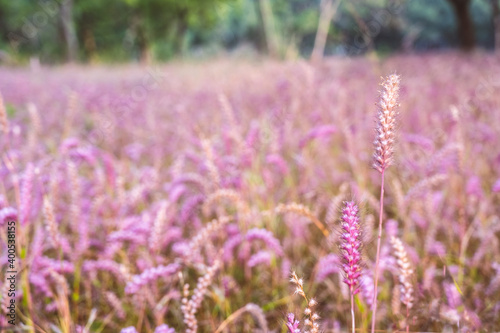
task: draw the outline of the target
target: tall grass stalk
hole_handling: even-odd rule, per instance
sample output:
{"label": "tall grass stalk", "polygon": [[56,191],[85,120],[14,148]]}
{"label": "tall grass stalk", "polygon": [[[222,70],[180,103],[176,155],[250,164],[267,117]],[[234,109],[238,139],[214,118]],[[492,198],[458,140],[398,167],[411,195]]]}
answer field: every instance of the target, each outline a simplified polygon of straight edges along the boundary
{"label": "tall grass stalk", "polygon": [[344,281],[349,287],[351,299],[352,332],[355,332],[354,298],[354,295],[359,292],[359,278],[361,275],[361,231],[359,221],[357,205],[353,201],[349,202],[345,202],[342,211],[341,223],[342,231],[340,248],[342,252],[342,265],[345,276]]}
{"label": "tall grass stalk", "polygon": [[394,74],[388,76],[382,85],[383,89],[380,96],[380,101],[378,105],[376,133],[376,138],[374,142],[375,148],[373,167],[381,173],[381,184],[380,199],[379,220],[376,261],[374,283],[373,306],[371,332],[375,332],[375,328],[377,305],[377,297],[378,285],[380,252],[382,233],[384,186],[385,171],[387,167],[393,163],[393,154],[395,134],[395,125],[397,112],[400,76]]}

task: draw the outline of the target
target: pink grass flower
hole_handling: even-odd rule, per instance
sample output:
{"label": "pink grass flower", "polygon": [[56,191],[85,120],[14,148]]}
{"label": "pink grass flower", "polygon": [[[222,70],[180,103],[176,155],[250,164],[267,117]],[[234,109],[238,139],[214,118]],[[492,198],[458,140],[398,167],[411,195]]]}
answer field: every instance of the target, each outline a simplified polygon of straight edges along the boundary
{"label": "pink grass flower", "polygon": [[353,294],[359,293],[359,280],[361,268],[361,232],[359,222],[357,205],[353,202],[345,202],[342,211],[341,223],[342,231],[340,248],[342,251],[342,259],[343,263],[342,265],[345,275],[344,281],[350,288]]}
{"label": "pink grass flower", "polygon": [[289,313],[287,316],[287,321],[286,325],[288,329],[288,333],[301,333],[301,331],[299,327],[300,323],[299,321],[295,319],[295,315],[293,313]]}
{"label": "pink grass flower", "polygon": [[374,160],[374,168],[381,172],[393,163],[393,152],[396,127],[396,121],[398,102],[400,77],[394,74],[389,76],[383,84],[383,88],[378,106],[376,133],[376,138],[374,142],[375,147]]}

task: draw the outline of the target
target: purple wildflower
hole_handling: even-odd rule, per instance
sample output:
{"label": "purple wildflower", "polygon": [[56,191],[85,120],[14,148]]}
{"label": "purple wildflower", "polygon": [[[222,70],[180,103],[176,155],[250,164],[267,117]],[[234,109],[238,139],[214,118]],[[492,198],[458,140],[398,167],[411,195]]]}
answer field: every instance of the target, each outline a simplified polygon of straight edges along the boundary
{"label": "purple wildflower", "polygon": [[329,275],[334,274],[339,272],[340,263],[339,260],[338,256],[334,254],[330,254],[320,259],[318,263],[318,271],[316,275],[316,281],[321,282],[325,280]]}
{"label": "purple wildflower", "polygon": [[186,187],[183,185],[176,185],[171,188],[170,187],[169,196],[169,201],[173,203],[177,202],[182,195],[186,192]]}
{"label": "purple wildflower", "polygon": [[138,292],[140,288],[156,280],[160,277],[169,277],[175,274],[179,270],[180,266],[176,263],[165,266],[159,266],[149,269],[138,275],[133,276],[132,280],[126,285],[125,290],[126,294],[134,294]]}
{"label": "purple wildflower", "polygon": [[484,195],[483,194],[481,186],[481,180],[479,177],[474,175],[469,178],[466,185],[466,192],[468,195],[475,196],[479,198],[480,198]]}
{"label": "purple wildflower", "polygon": [[25,172],[23,185],[21,191],[20,217],[20,221],[21,225],[26,225],[29,219],[32,206],[32,202],[33,184],[35,171],[33,166],[30,162],[27,167]]}
{"label": "purple wildflower", "polygon": [[168,246],[168,245],[177,241],[181,239],[182,237],[182,229],[178,227],[171,227],[168,229],[168,233],[163,237],[162,241],[162,247],[164,248]]}
{"label": "purple wildflower", "polygon": [[29,278],[29,282],[35,287],[34,290],[38,293],[40,293],[46,297],[53,297],[53,294],[50,288],[50,286],[46,279],[43,275],[39,274],[30,274]]}
{"label": "purple wildflower", "polygon": [[52,312],[56,312],[58,308],[58,303],[55,301],[54,301],[50,303],[45,306],[45,310],[50,313]]}
{"label": "purple wildflower", "polygon": [[398,222],[392,219],[391,219],[386,222],[386,232],[389,237],[392,236],[397,236],[398,228]]}
{"label": "purple wildflower", "polygon": [[366,303],[371,307],[373,303],[374,283],[373,278],[365,271],[360,277],[361,282],[360,284],[361,290],[361,294]]}
{"label": "purple wildflower", "polygon": [[355,294],[359,292],[359,281],[361,266],[360,267],[361,255],[360,251],[361,243],[361,233],[358,215],[358,208],[354,202],[345,202],[343,210],[342,209],[341,225],[343,232],[341,236],[342,244],[339,246],[342,251],[343,264],[342,266],[346,276],[344,281],[350,288],[352,293]]}
{"label": "purple wildflower", "polygon": [[74,137],[71,137],[64,140],[59,147],[60,152],[64,154],[66,152],[73,149],[77,148],[80,144],[79,139]]}
{"label": "purple wildflower", "polygon": [[0,210],[0,226],[3,226],[3,224],[9,221],[13,221],[17,220],[17,211],[15,208],[11,207],[5,207]]}
{"label": "purple wildflower", "polygon": [[278,154],[271,154],[266,157],[266,161],[267,163],[275,165],[280,172],[280,173],[284,175],[288,173],[289,169],[286,161]]}
{"label": "purple wildflower", "polygon": [[281,268],[281,272],[283,279],[288,278],[289,274],[289,273],[291,270],[291,262],[290,260],[285,258],[285,259],[282,260]]}
{"label": "purple wildflower", "polygon": [[82,148],[77,148],[71,151],[70,151],[69,155],[73,160],[78,162],[83,161],[87,162],[89,164],[94,166],[96,162],[95,150],[89,147],[80,147]]}
{"label": "purple wildflower", "polygon": [[288,329],[288,333],[301,333],[301,331],[299,327],[300,323],[299,321],[295,319],[295,315],[293,313],[289,313],[287,316],[287,321],[286,325]]}
{"label": "purple wildflower", "polygon": [[188,222],[191,217],[196,213],[197,207],[199,205],[203,202],[205,196],[201,195],[196,195],[190,197],[184,201],[183,205],[180,212],[180,219],[179,217],[180,222],[184,224]]}
{"label": "purple wildflower", "polygon": [[411,143],[412,143],[419,146],[428,151],[430,151],[434,150],[434,144],[433,140],[428,138],[428,137],[418,134],[406,134],[403,136],[406,142]]}
{"label": "purple wildflower", "polygon": [[128,241],[132,243],[136,243],[140,244],[144,243],[146,239],[146,235],[142,234],[138,234],[136,231],[128,230],[122,230],[120,231],[116,231],[109,234],[108,238],[108,242],[113,243],[117,242],[117,243],[121,242]]}
{"label": "purple wildflower", "polygon": [[89,332],[86,328],[81,326],[82,325],[76,325],[75,329],[75,333],[89,333]]}
{"label": "purple wildflower", "polygon": [[74,272],[74,264],[68,261],[64,260],[56,260],[48,257],[42,256],[44,257],[39,257],[37,261],[33,264],[36,268],[41,267],[43,267],[47,272],[52,270],[58,273],[63,274],[70,274]]}
{"label": "purple wildflower", "polygon": [[449,307],[453,309],[457,309],[462,303],[459,292],[458,292],[456,287],[454,284],[445,282],[443,285],[444,290]]}
{"label": "purple wildflower", "polygon": [[117,278],[123,281],[126,281],[127,275],[124,270],[124,266],[112,260],[106,260],[90,261],[90,260],[84,262],[83,266],[83,270],[87,272],[92,272],[94,273],[99,270],[108,272],[112,274]]}
{"label": "purple wildflower", "polygon": [[175,330],[167,325],[165,324],[163,324],[155,328],[155,330],[154,333],[175,333]]}
{"label": "purple wildflower", "polygon": [[283,251],[281,246],[279,240],[275,238],[273,234],[269,230],[255,228],[250,230],[249,230],[246,236],[246,240],[251,242],[255,240],[260,240],[264,242],[268,248],[270,248],[276,255],[281,256],[283,255]]}
{"label": "purple wildflower", "polygon": [[224,262],[230,262],[233,258],[233,253],[234,249],[242,243],[243,239],[243,237],[239,233],[232,236],[225,242],[223,250],[223,258]]}
{"label": "purple wildflower", "polygon": [[496,193],[500,192],[500,179],[498,179],[493,185],[492,187],[492,191]]}
{"label": "purple wildflower", "polygon": [[136,161],[138,161],[141,157],[144,151],[144,145],[137,143],[133,143],[129,145],[128,145],[124,148],[125,154],[133,160]]}
{"label": "purple wildflower", "polygon": [[249,267],[254,267],[258,265],[264,264],[268,266],[270,265],[271,261],[271,255],[269,251],[260,251],[255,254],[251,256],[247,263]]}
{"label": "purple wildflower", "polygon": [[299,146],[301,149],[305,147],[311,140],[318,138],[326,141],[330,136],[337,132],[337,128],[333,125],[324,125],[313,128],[309,131],[304,138],[300,141]]}
{"label": "purple wildflower", "polygon": [[115,312],[116,316],[120,319],[125,319],[126,315],[126,314],[123,308],[122,303],[118,297],[117,296],[117,295],[111,292],[107,292],[104,294],[106,299],[111,306]]}

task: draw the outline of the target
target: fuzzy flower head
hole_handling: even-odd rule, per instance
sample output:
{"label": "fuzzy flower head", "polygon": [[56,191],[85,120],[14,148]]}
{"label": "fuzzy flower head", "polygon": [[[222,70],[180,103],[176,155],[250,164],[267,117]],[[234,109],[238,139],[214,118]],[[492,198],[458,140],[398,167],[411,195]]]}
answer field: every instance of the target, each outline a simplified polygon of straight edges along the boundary
{"label": "fuzzy flower head", "polygon": [[382,84],[383,88],[380,95],[380,100],[378,106],[376,132],[376,137],[374,143],[375,147],[374,160],[373,167],[382,173],[393,161],[393,149],[395,137],[397,110],[400,84],[400,76],[395,74],[388,76]]}
{"label": "fuzzy flower head", "polygon": [[293,313],[289,313],[287,316],[287,321],[286,325],[288,329],[288,333],[301,333],[301,331],[299,327],[300,323],[299,320],[297,320],[296,321],[295,316]]}
{"label": "fuzzy flower head", "polygon": [[406,305],[411,310],[414,301],[413,294],[413,287],[411,281],[413,273],[412,267],[409,261],[407,252],[403,245],[402,241],[396,237],[391,237],[390,241],[394,250],[394,253],[397,259],[397,263],[399,268],[399,277],[401,293],[401,299],[402,303]]}
{"label": "fuzzy flower head", "polygon": [[351,291],[355,294],[359,292],[359,280],[361,268],[360,264],[361,262],[361,254],[360,250],[361,246],[361,233],[358,214],[358,206],[353,202],[345,202],[342,210],[341,225],[342,231],[340,248],[342,252],[342,258],[343,262],[342,265],[345,275],[344,282],[350,287]]}

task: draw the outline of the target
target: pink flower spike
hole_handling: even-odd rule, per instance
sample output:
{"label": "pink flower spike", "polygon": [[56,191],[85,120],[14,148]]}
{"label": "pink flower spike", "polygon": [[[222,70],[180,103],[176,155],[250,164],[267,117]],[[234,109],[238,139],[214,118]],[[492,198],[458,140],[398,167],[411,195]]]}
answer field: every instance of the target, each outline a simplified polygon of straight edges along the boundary
{"label": "pink flower spike", "polygon": [[348,285],[355,295],[359,290],[359,280],[361,268],[360,264],[361,260],[361,254],[360,250],[361,244],[361,232],[359,222],[357,205],[353,202],[345,202],[342,211],[341,223],[342,231],[340,248],[342,251],[342,260],[343,262],[342,266],[345,276],[344,282]]}

